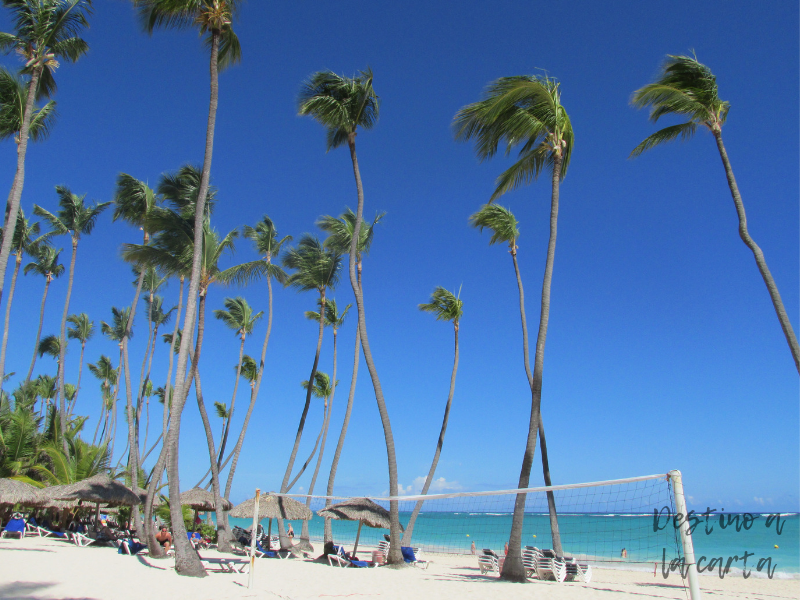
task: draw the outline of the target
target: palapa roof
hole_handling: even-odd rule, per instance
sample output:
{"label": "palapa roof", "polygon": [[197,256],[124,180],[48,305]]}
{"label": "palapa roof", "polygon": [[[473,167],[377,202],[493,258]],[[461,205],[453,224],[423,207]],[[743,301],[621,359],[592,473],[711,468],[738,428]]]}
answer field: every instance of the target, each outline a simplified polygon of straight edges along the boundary
{"label": "palapa roof", "polygon": [[5,504],[12,505],[19,504],[31,506],[37,505],[41,505],[45,499],[40,489],[25,482],[4,478],[0,480],[0,504]]}
{"label": "palapa roof", "polygon": [[60,486],[52,486],[43,490],[48,498],[54,500],[80,500],[110,505],[126,505],[131,506],[140,504],[140,498],[121,483],[112,479],[107,474],[102,474],[71,484]]}
{"label": "palapa roof", "polygon": [[[206,490],[196,487],[180,494],[180,503],[199,511],[211,511],[216,509],[215,499],[213,492]],[[223,509],[228,510],[233,506],[231,502],[223,497]]]}
{"label": "palapa roof", "polygon": [[[310,520],[313,516],[311,510],[303,504],[291,498],[283,496],[278,496],[270,494],[262,494],[259,498],[259,520],[266,518],[279,518],[289,520]],[[229,515],[236,518],[253,518],[255,498],[250,498],[233,508]]]}
{"label": "palapa roof", "polygon": [[389,513],[386,509],[367,498],[353,498],[322,509],[316,512],[320,517],[344,520],[360,521],[369,527],[386,529],[390,529],[390,518]]}

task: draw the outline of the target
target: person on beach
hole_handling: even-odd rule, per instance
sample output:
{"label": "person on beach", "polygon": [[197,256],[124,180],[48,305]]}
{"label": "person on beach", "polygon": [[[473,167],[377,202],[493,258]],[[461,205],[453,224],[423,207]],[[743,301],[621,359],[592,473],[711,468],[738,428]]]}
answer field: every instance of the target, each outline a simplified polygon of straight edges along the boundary
{"label": "person on beach", "polygon": [[626,548],[623,548],[621,551],[621,558],[627,558],[627,552]]}
{"label": "person on beach", "polygon": [[164,548],[165,552],[169,552],[172,544],[172,537],[168,530],[167,525],[162,525],[160,532],[156,536],[156,541]]}
{"label": "person on beach", "polygon": [[293,538],[294,536],[294,531],[292,526],[291,523],[288,523],[287,526],[287,535],[289,538]]}
{"label": "person on beach", "polygon": [[508,543],[505,543],[504,550],[504,555],[507,556],[508,554]]}
{"label": "person on beach", "polygon": [[472,541],[471,546],[471,553],[472,555],[476,555],[476,546],[474,541]]}

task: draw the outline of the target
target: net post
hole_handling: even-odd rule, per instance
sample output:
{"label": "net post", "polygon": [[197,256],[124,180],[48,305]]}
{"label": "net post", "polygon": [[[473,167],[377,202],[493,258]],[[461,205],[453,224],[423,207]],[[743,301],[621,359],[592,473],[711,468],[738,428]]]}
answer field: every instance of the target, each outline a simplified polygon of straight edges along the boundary
{"label": "net post", "polygon": [[253,523],[251,531],[250,558],[250,565],[248,581],[248,589],[252,588],[254,577],[255,553],[257,542],[257,532],[259,511],[260,489],[257,488],[255,494]]}
{"label": "net post", "polygon": [[699,586],[697,567],[695,559],[688,516],[688,511],[685,500],[682,482],[682,476],[680,470],[671,470],[668,474],[669,479],[672,481],[674,494],[676,514],[683,515],[683,522],[679,530],[683,548],[684,557],[687,569],[687,576],[689,583],[690,595],[692,600],[701,600],[701,594]]}

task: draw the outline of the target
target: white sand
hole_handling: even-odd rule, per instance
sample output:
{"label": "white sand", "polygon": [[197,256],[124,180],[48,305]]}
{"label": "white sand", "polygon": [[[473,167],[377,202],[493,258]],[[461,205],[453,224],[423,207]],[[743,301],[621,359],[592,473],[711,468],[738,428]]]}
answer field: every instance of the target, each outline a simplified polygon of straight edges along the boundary
{"label": "white sand", "polygon": [[[566,600],[615,599],[631,593],[642,600],[665,598],[687,600],[688,593],[674,573],[666,580],[649,572],[631,572],[595,569],[591,584],[543,582],[515,584],[498,581],[496,577],[481,575],[475,557],[429,556],[434,561],[427,570],[410,567],[399,569],[382,568],[342,569],[295,559],[257,559],[254,588],[247,590],[248,574],[213,572],[203,579],[176,575],[173,559],[155,560],[118,554],[114,548],[79,548],[65,541],[29,537],[22,540],[0,538],[0,598],[136,600],[180,599],[277,598],[297,600],[309,598],[372,598],[409,600],[478,598],[529,599],[536,596]],[[728,575],[723,581],[715,576],[702,576],[699,581],[707,599],[764,600],[796,599],[800,597],[800,580],[759,579]],[[207,549],[200,554],[209,558],[230,558]]]}

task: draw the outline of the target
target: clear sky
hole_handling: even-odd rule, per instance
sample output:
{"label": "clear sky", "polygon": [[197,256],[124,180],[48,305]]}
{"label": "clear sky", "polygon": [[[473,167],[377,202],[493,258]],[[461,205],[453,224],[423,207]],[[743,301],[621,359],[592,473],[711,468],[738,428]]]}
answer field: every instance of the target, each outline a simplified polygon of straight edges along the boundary
{"label": "clear sky", "polygon": [[[461,354],[454,403],[435,489],[487,490],[514,487],[519,473],[531,401],[523,368],[516,284],[509,254],[467,225],[467,218],[488,200],[506,159],[478,163],[471,145],[455,143],[450,122],[460,106],[476,101],[487,83],[501,76],[546,72],[559,79],[577,140],[569,172],[562,187],[542,404],[554,483],[570,483],[682,470],[692,508],[798,510],[798,374],[752,255],[738,237],[735,211],[713,139],[707,131],[629,161],[626,156],[655,127],[628,103],[632,91],[651,81],[665,55],[691,52],[716,73],[721,97],[732,104],[723,133],[755,241],[762,247],[796,332],[800,329],[798,242],[798,7],[796,2],[695,1],[541,2],[488,1],[379,3],[359,1],[279,3],[250,0],[235,25],[243,50],[242,63],[222,73],[212,175],[220,194],[213,224],[223,233],[270,215],[281,234],[317,233],[314,220],[357,203],[348,151],[327,152],[321,126],[296,114],[296,97],[303,79],[322,68],[349,75],[370,65],[382,103],[380,122],[357,138],[367,217],[386,211],[363,271],[368,332],[392,420],[401,485],[414,490],[429,468],[444,409],[453,359],[453,328],[417,310],[437,284],[462,293]],[[128,1],[98,0],[86,36],[92,50],[76,64],[64,64],[57,70],[59,120],[48,142],[29,146],[22,206],[28,215],[34,202],[55,211],[59,183],[94,200],[111,200],[117,173],[126,172],[155,186],[161,173],[202,161],[208,102],[208,58],[194,31],[141,33]],[[304,402],[300,381],[309,377],[318,330],[302,313],[315,307],[315,296],[277,288],[267,369],[230,498],[236,503],[258,488],[278,490]],[[118,258],[121,242],[140,242],[140,232],[110,219],[110,210],[80,244],[71,312],[86,312],[98,323],[133,298],[130,269]],[[336,494],[380,494],[389,491],[383,436],[369,376],[362,361],[352,420],[337,480]],[[518,257],[526,292],[530,335],[535,339],[547,239],[550,186],[547,177],[500,199],[522,223]],[[220,322],[211,321],[200,365],[206,402],[230,402],[239,342]],[[8,370],[24,376],[32,353],[43,280],[20,276],[14,301]],[[341,329],[334,413],[317,494],[323,491],[347,399],[355,333],[354,317]],[[186,405],[181,438],[181,488],[190,488],[207,468],[207,447],[194,397]],[[267,310],[266,285],[212,290],[208,309],[221,308],[223,297],[243,294],[257,310]],[[100,408],[99,385],[86,370],[77,413],[91,415],[86,429],[93,431]],[[43,334],[57,333],[67,278],[52,284]],[[147,336],[141,305],[130,353],[136,382]],[[0,146],[0,187],[10,188],[16,157],[12,141]],[[321,422],[322,406],[313,405],[298,459],[308,455]],[[117,346],[98,334],[87,346],[88,362],[105,353],[117,361]],[[160,343],[153,371],[154,384],[164,385],[168,347]],[[256,258],[248,243],[240,241],[225,265]],[[250,397],[241,385],[233,430],[236,435]],[[68,354],[68,382],[77,380],[79,348],[73,343]],[[354,301],[346,275],[334,295],[341,306]],[[327,331],[320,368],[331,371],[332,339]],[[262,322],[245,351],[258,356],[265,327]],[[153,399],[149,440],[160,427],[160,408]],[[175,281],[164,291],[168,305],[178,302]],[[55,373],[54,361],[43,358],[36,371]],[[541,484],[538,450],[531,483]],[[0,30],[11,30],[7,12],[2,12]],[[13,54],[1,64],[18,66]]]}

